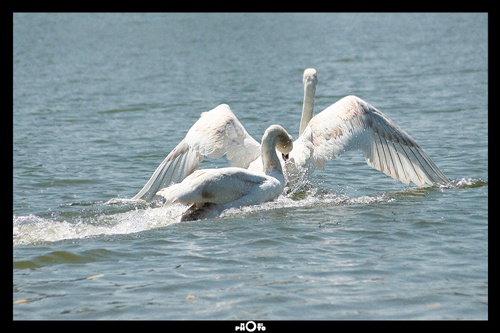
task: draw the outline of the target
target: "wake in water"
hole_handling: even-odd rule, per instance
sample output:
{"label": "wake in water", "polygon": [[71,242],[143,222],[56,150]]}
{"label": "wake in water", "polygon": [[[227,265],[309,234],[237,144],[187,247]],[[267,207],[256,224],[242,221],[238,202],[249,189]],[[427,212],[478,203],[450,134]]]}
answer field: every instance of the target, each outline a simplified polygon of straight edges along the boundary
{"label": "wake in water", "polygon": [[[145,205],[129,199],[113,199],[107,202],[79,203],[68,204],[73,208],[81,208],[76,213],[54,214],[50,217],[40,217],[32,214],[25,216],[13,216],[13,245],[37,244],[72,239],[77,239],[107,235],[130,234],[168,226],[179,222],[180,218],[186,207],[179,204],[164,206],[159,202],[152,202]],[[238,217],[261,211],[267,211],[284,208],[289,209],[304,207],[319,207],[374,204],[379,203],[389,203],[403,197],[414,196],[423,196],[430,190],[436,189],[436,187],[414,187],[395,192],[388,192],[373,196],[350,197],[329,192],[319,186],[315,186],[307,180],[301,180],[292,188],[286,188],[284,194],[273,201],[258,205],[230,209],[223,212],[220,218]],[[461,178],[437,189],[444,190],[448,188],[475,188],[489,185],[486,181],[467,178]]]}
{"label": "wake in water", "polygon": [[[92,237],[105,235],[128,234],[163,227],[177,222],[175,217],[182,212],[183,206],[179,206],[163,207],[138,207],[128,211],[116,213],[109,215],[100,215],[93,217],[83,217],[79,216],[71,217],[61,221],[58,219],[44,218],[33,215],[14,217],[13,230],[13,240],[14,246],[17,245],[48,242],[53,242],[68,239],[74,239]],[[113,200],[113,202],[107,202],[113,210],[120,200]],[[124,200],[123,204],[129,206],[129,200]]]}

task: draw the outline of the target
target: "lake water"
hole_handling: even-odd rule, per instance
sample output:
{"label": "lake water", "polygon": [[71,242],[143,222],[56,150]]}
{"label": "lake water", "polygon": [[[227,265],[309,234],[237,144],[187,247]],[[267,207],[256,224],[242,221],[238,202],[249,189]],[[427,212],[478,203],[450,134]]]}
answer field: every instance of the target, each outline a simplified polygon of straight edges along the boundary
{"label": "lake water", "polygon": [[[488,320],[488,13],[69,13],[49,14],[14,13],[13,33],[13,319],[92,320],[233,320],[238,322],[276,320],[413,320]],[[383,111],[418,142],[453,183],[448,188],[406,186],[369,167],[360,154],[348,153],[313,174],[312,183],[300,197],[281,196],[274,202],[227,211],[219,218],[193,222],[176,222],[181,206],[162,207],[159,203],[137,205],[126,200],[137,193],[169,151],[180,141],[201,113],[227,102],[252,136],[259,140],[266,127],[278,122],[297,138],[302,101],[302,73],[307,66],[317,68],[319,80],[315,108],[317,113],[342,97],[354,94]],[[216,167],[228,164],[223,160],[205,160],[200,167]]]}

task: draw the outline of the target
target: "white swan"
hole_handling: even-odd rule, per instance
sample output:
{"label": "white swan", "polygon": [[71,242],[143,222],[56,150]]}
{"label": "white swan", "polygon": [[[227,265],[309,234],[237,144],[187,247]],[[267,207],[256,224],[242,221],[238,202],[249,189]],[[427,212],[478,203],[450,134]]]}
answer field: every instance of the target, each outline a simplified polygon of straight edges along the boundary
{"label": "white swan", "polygon": [[[418,186],[444,184],[450,182],[447,178],[417,142],[382,112],[356,96],[346,96],[313,117],[314,101],[317,82],[316,70],[308,67],[303,74],[304,92],[303,107],[299,134],[286,166],[285,173],[293,174],[298,170],[309,167],[309,160],[317,167],[323,167],[327,161],[333,159],[350,150],[361,150],[370,166],[405,184],[412,182]],[[248,168],[255,171],[261,171],[259,144],[247,132],[227,105],[223,104],[210,111],[204,112],[185,137],[164,160],[158,167],[144,187],[133,199],[151,200],[159,188],[179,181],[195,170],[204,157],[220,157],[226,154],[232,165]]]}
{"label": "white swan", "polygon": [[182,216],[181,221],[195,220],[217,216],[223,211],[230,208],[257,204],[276,199],[282,193],[285,186],[285,180],[280,160],[275,150],[281,151],[285,160],[293,147],[292,138],[281,125],[271,125],[264,133],[260,149],[263,163],[263,172],[256,172],[237,167],[232,167],[196,170],[180,182],[160,190],[157,194],[162,196],[166,199],[166,203],[183,203],[191,206]]}

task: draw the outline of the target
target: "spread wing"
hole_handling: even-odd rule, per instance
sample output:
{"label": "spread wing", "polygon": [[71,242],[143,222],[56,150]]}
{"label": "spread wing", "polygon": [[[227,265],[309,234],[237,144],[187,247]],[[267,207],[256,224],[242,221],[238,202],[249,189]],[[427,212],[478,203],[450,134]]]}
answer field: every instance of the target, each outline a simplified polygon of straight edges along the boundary
{"label": "spread wing", "polygon": [[317,167],[323,167],[325,163],[348,151],[355,150],[360,150],[364,153],[367,163],[374,168],[397,180],[407,184],[411,182],[419,186],[441,184],[449,182],[447,178],[417,142],[388,117],[374,107],[357,97],[353,96],[348,96],[343,98],[312,118],[304,132],[294,143],[294,149],[289,156],[297,164],[303,166],[310,157]]}
{"label": "spread wing", "polygon": [[245,168],[260,155],[260,143],[250,136],[227,104],[222,104],[211,110],[202,113],[200,117],[189,130],[185,137],[165,158],[157,168],[144,186],[133,198],[151,201],[159,190],[172,184],[180,182],[195,170],[204,158],[219,158],[225,155],[232,165]]}

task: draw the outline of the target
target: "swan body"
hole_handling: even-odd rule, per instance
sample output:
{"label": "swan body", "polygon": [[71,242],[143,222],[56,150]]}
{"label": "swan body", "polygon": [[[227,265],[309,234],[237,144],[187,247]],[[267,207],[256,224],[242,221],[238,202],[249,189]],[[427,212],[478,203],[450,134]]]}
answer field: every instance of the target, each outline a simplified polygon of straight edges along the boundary
{"label": "swan body", "polygon": [[200,169],[193,172],[180,182],[160,190],[157,194],[165,198],[166,203],[181,203],[192,206],[183,214],[181,220],[185,221],[218,216],[225,209],[258,204],[275,199],[282,193],[285,186],[285,177],[276,150],[280,151],[285,156],[293,149],[293,142],[291,137],[284,128],[279,125],[271,125],[264,133],[260,149],[263,163],[263,172],[256,172],[238,167],[231,167],[211,169]]}
{"label": "swan body", "polygon": [[[287,178],[291,178],[302,171],[309,169],[313,165],[322,169],[327,162],[351,150],[359,150],[363,153],[368,165],[405,184],[413,183],[418,186],[445,184],[449,182],[447,178],[418,143],[386,115],[360,98],[352,95],[346,96],[317,114],[313,115],[315,93],[318,80],[315,68],[309,68],[304,71],[303,79],[304,89],[303,108],[298,138],[294,142],[294,147],[290,154],[287,163],[281,160]],[[218,157],[225,154],[231,164],[257,172],[262,172],[262,162],[259,150],[259,143],[250,136],[225,103],[203,114],[189,131],[185,138],[162,162],[145,186],[133,199],[151,200],[160,183],[164,185],[181,180],[196,169],[203,157]],[[211,119],[205,123],[204,118]]]}

